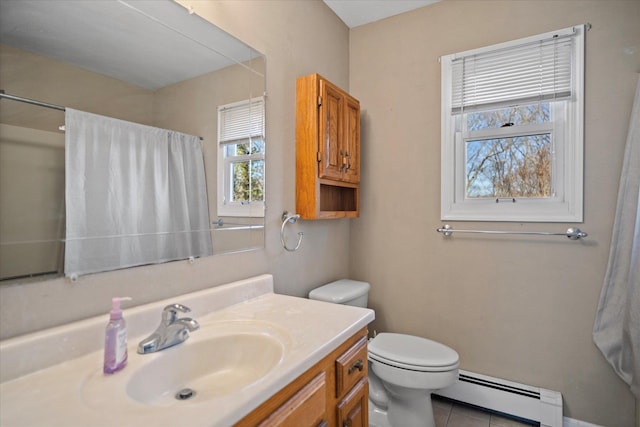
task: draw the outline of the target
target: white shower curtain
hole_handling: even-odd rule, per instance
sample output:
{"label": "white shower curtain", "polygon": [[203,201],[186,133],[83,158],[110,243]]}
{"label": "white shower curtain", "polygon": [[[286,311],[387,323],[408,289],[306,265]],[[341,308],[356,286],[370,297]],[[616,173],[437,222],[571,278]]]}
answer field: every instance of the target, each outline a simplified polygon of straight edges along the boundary
{"label": "white shower curtain", "polygon": [[201,145],[198,137],[66,108],[66,155],[66,215],[65,276],[71,276],[212,254],[204,165]]}
{"label": "white shower curtain", "polygon": [[628,384],[636,398],[640,400],[640,78],[639,80],[634,101],[620,182],[617,207],[608,266],[597,312],[593,332],[594,341],[619,376]]}

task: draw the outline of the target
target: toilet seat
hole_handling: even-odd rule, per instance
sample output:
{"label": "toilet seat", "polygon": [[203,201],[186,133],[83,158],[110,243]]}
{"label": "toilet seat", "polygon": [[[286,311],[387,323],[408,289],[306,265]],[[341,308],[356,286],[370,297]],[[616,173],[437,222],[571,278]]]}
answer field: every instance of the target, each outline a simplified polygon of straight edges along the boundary
{"label": "toilet seat", "polygon": [[369,342],[368,347],[369,359],[399,368],[423,372],[441,372],[457,369],[459,365],[459,357],[456,351],[440,343],[424,338],[409,335],[392,333],[381,333]]}
{"label": "toilet seat", "polygon": [[459,367],[459,364],[457,363],[451,365],[434,367],[430,366],[425,366],[405,364],[394,360],[385,359],[380,357],[373,354],[369,354],[368,357],[370,361],[384,364],[394,368],[414,371],[427,373],[432,372],[443,372],[455,370]]}

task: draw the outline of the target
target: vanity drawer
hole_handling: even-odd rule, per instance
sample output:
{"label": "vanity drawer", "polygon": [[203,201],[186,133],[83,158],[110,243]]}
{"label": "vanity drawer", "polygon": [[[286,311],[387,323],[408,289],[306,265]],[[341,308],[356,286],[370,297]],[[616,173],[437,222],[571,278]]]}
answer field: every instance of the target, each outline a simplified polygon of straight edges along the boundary
{"label": "vanity drawer", "polygon": [[349,390],[362,378],[368,376],[367,351],[367,337],[363,336],[352,346],[336,359],[336,397],[339,397]]}

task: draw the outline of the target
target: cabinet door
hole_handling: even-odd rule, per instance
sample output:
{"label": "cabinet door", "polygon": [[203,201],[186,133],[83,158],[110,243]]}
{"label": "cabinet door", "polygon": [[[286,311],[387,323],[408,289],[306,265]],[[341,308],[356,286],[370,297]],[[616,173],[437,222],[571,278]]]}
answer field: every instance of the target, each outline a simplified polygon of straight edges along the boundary
{"label": "cabinet door", "polygon": [[362,378],[337,406],[338,427],[368,427],[368,385],[367,378]]}
{"label": "cabinet door", "polygon": [[345,103],[344,96],[344,92],[326,80],[320,79],[320,87],[321,101],[319,119],[320,123],[319,136],[319,147],[318,147],[320,159],[319,168],[319,177],[323,178],[340,180],[342,177],[342,172],[344,168],[344,148],[342,143],[344,131],[344,107]]}
{"label": "cabinet door", "polygon": [[327,425],[324,418],[326,407],[326,389],[325,372],[321,372],[283,404],[266,419],[258,425],[261,427],[289,427],[312,426],[318,426]]}
{"label": "cabinet door", "polygon": [[348,182],[357,183],[360,181],[360,106],[358,101],[350,96],[346,96],[346,101],[344,129],[344,158],[346,162],[343,169],[344,176],[344,180]]}

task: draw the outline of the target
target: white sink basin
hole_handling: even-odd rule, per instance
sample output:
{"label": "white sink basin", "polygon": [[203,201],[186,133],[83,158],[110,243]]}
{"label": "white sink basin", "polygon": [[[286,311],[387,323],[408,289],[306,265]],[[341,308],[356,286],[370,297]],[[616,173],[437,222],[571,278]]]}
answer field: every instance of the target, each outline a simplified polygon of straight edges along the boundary
{"label": "white sink basin", "polygon": [[[120,404],[141,404],[145,406],[165,406],[195,404],[235,393],[261,380],[282,360],[289,345],[289,337],[285,331],[269,323],[249,321],[230,321],[205,324],[185,342],[159,352],[145,355],[129,354],[129,364],[124,371],[108,376],[97,373],[92,374],[85,383],[81,392],[87,405],[95,408],[116,407]],[[182,399],[176,396],[182,391]]]}
{"label": "white sink basin", "polygon": [[198,401],[235,392],[265,376],[281,360],[283,348],[278,341],[271,336],[254,333],[244,333],[212,337],[206,340],[193,343],[193,345],[168,349],[159,357],[141,367],[131,377],[127,385],[127,395],[138,402],[151,405],[170,405],[178,403],[176,393],[186,388],[182,396],[187,397],[194,392],[193,397],[184,400]]}

